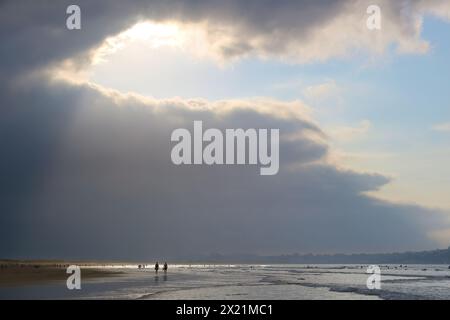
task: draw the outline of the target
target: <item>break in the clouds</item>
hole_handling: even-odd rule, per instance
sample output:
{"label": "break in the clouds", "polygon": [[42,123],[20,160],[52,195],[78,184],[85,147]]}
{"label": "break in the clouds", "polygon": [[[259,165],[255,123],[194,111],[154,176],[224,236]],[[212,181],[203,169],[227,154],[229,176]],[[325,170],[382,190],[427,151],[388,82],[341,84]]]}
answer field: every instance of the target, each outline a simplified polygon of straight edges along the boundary
{"label": "break in the clouds", "polygon": [[[132,2],[112,1],[80,2],[83,18],[82,31],[66,31],[63,16],[68,3],[28,2],[2,2],[0,13],[1,65],[0,170],[0,255],[5,257],[134,258],[184,255],[188,253],[231,252],[275,253],[290,252],[385,251],[430,248],[438,245],[430,235],[448,227],[443,213],[413,205],[392,204],[365,195],[390,182],[384,175],[359,173],[337,168],[327,162],[329,147],[320,125],[312,120],[306,105],[300,101],[284,102],[266,98],[250,99],[232,99],[219,101],[171,99],[161,100],[118,92],[87,83],[77,84],[54,80],[45,72],[69,59],[81,69],[91,63],[94,49],[99,47],[107,37],[117,34],[143,19],[205,25],[211,51],[226,59],[249,55],[292,58],[298,62],[341,56],[358,47],[378,51],[393,43],[402,51],[423,51],[427,44],[420,36],[420,14],[427,11],[440,15],[442,2],[383,2],[387,33],[373,43],[367,32],[355,27],[365,16],[364,1],[190,1]],[[206,128],[280,128],[280,173],[269,177],[260,176],[256,166],[174,166],[170,160],[170,134],[174,128],[189,128],[195,120],[202,120]]]}

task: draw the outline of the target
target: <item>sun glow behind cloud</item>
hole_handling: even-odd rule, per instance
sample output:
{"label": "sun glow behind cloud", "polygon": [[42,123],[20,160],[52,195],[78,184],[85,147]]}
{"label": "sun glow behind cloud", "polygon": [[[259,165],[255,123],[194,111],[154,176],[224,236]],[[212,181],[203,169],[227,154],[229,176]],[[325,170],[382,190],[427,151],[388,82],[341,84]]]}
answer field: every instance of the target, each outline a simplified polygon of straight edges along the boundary
{"label": "sun glow behind cloud", "polygon": [[210,58],[214,59],[214,55],[210,51],[208,47],[206,28],[203,24],[199,23],[184,24],[168,21],[164,22],[144,21],[136,24],[117,35],[107,38],[99,48],[94,52],[93,65],[106,61],[107,57],[133,43],[137,43],[149,49],[156,49],[164,47],[175,48],[199,58]]}
{"label": "sun glow behind cloud", "polygon": [[[181,88],[188,88],[202,79],[199,75],[207,68],[213,67],[220,69],[223,65],[219,57],[213,54],[208,45],[206,27],[200,23],[184,23],[171,21],[157,22],[148,20],[136,23],[127,29],[115,35],[108,37],[96,48],[90,51],[88,64],[79,65],[77,57],[66,59],[44,71],[48,73],[50,78],[79,84],[89,83],[119,90],[125,92],[134,92],[149,96],[172,97],[184,93],[158,95],[158,92],[166,92],[161,86],[167,87],[170,92]],[[154,88],[151,92],[140,89],[144,88]],[[118,85],[119,81],[123,86]]]}
{"label": "sun glow behind cloud", "polygon": [[142,22],[133,26],[127,30],[115,36],[107,38],[101,46],[96,51],[94,55],[93,64],[97,64],[105,61],[106,57],[125,47],[128,43],[135,41],[139,41],[152,48],[156,48],[164,46],[180,47],[183,43],[183,35],[177,24],[165,24],[149,22]]}

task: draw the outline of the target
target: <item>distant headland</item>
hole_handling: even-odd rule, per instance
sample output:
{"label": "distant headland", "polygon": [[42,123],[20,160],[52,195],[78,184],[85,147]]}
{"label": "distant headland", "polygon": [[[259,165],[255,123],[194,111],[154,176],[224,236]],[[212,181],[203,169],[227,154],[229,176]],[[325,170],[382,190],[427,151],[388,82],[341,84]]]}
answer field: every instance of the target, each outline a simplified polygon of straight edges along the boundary
{"label": "distant headland", "polygon": [[[366,254],[362,253],[352,254],[290,254],[266,256],[249,254],[229,255],[213,254],[195,257],[192,262],[200,261],[218,263],[251,263],[274,264],[366,264],[450,264],[450,246],[446,249],[441,249],[425,251],[409,252],[382,253]],[[191,260],[192,256],[190,259],[186,258],[185,260]]]}

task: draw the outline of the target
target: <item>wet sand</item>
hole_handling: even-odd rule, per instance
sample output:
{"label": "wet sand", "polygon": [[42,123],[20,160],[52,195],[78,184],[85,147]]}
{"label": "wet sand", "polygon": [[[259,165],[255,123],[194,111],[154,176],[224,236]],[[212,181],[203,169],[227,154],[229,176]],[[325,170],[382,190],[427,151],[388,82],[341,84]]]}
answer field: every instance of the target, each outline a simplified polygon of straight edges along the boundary
{"label": "wet sand", "polygon": [[[59,261],[0,261],[0,287],[11,287],[37,284],[65,282],[69,276],[66,272],[67,267],[72,264],[78,265],[82,268],[83,278],[91,279],[108,277],[121,275],[123,272],[114,270],[102,269],[97,269],[88,264],[78,263],[71,263]],[[87,267],[89,268],[83,268],[83,266]]]}

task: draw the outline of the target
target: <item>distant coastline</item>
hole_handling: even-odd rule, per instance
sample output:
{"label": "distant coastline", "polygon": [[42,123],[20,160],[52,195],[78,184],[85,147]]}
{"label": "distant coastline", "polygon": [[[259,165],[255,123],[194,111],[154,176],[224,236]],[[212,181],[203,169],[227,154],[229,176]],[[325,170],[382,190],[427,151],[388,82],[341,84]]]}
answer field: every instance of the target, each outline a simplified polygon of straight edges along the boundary
{"label": "distant coastline", "polygon": [[199,260],[204,261],[220,263],[220,262],[227,263],[231,262],[242,263],[255,263],[278,264],[450,264],[450,246],[446,249],[441,249],[425,251],[409,252],[370,254],[359,253],[357,254],[291,254],[267,256],[249,255],[226,255],[214,254],[209,256],[199,257]]}
{"label": "distant coastline", "polygon": [[[174,264],[201,264],[206,263],[229,264],[235,263],[248,264],[354,264],[450,264],[450,246],[446,249],[440,249],[424,251],[419,251],[371,254],[358,253],[356,254],[290,254],[266,256],[250,254],[222,255],[224,254],[195,255],[180,257],[166,259]],[[34,264],[39,265],[58,266],[63,267],[69,263],[70,260],[26,260],[0,259],[0,265],[17,264],[32,265]],[[144,259],[138,262],[136,259],[125,261],[124,259],[116,260],[107,260],[70,262],[80,265],[89,266],[108,264],[118,265],[125,264],[138,264],[142,262],[151,263],[151,259]]]}

